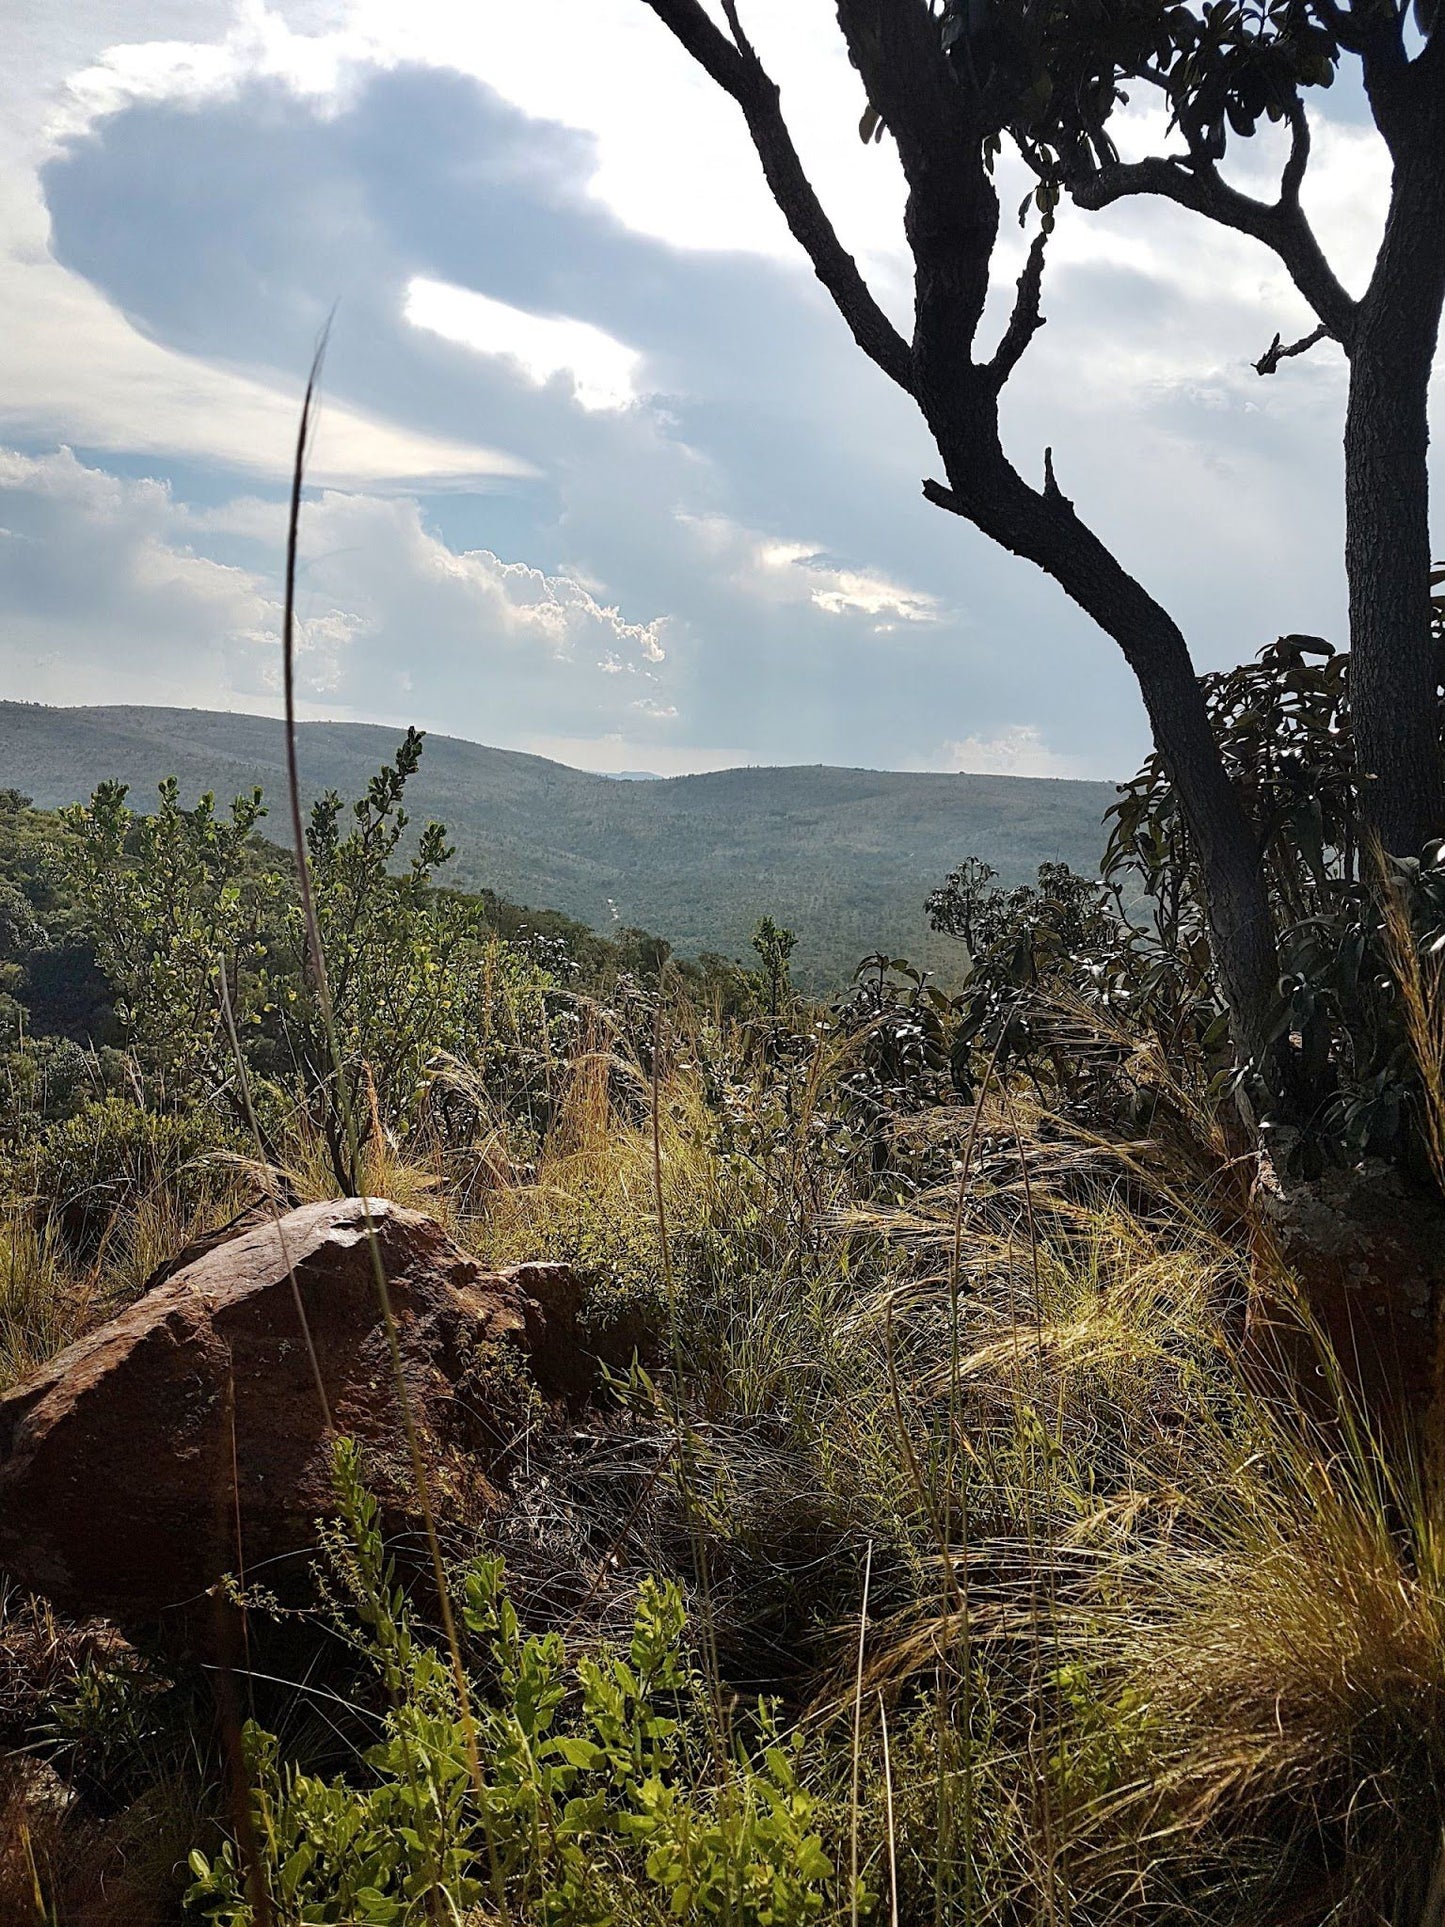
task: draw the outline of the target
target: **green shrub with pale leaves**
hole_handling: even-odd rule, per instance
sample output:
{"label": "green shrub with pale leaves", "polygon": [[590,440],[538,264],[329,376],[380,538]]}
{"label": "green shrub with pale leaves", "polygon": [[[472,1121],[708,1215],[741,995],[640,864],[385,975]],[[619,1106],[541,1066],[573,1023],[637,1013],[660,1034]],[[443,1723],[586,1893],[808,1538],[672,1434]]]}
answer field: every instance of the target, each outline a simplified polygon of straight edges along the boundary
{"label": "green shrub with pale leaves", "polygon": [[514,1920],[593,1924],[664,1917],[756,1927],[802,1927],[827,1911],[836,1881],[800,1771],[801,1740],[780,1737],[770,1708],[759,1706],[750,1741],[724,1736],[686,1652],[684,1607],[676,1585],[649,1581],[640,1590],[630,1645],[573,1655],[559,1633],[524,1633],[497,1558],[480,1558],[462,1574],[456,1591],[462,1620],[481,1661],[464,1691],[446,1654],[420,1637],[381,1541],[378,1508],[362,1483],[356,1450],[340,1446],[335,1476],[344,1525],[328,1538],[331,1563],[350,1597],[355,1642],[378,1674],[388,1705],[383,1734],[351,1777],[325,1780],[287,1766],[276,1738],[252,1724],[243,1742],[251,1776],[253,1866],[233,1840],[213,1859],[192,1853],[191,1913],[220,1927],[340,1922],[389,1927],[430,1918],[463,1919],[472,1911]]}

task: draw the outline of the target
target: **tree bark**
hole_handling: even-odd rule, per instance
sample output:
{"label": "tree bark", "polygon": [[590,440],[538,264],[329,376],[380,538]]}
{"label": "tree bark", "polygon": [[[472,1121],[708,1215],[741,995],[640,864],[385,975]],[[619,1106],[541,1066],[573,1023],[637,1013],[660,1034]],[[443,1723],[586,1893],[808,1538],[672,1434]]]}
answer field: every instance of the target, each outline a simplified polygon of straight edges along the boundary
{"label": "tree bark", "polygon": [[670,31],[741,108],[774,197],[861,347],[919,406],[942,458],[949,487],[927,482],[924,495],[1048,574],[1121,648],[1139,683],[1163,765],[1175,787],[1202,869],[1216,966],[1241,1058],[1264,1057],[1277,984],[1274,936],[1259,844],[1224,768],[1184,638],[1173,621],[1088,527],[1056,485],[1049,459],[1042,491],[1027,484],[1002,448],[999,395],[1041,325],[1042,236],[1031,250],[1011,320],[991,360],[976,360],[974,350],[988,295],[999,222],[998,194],[985,159],[986,127],[980,102],[958,83],[941,51],[938,20],[922,0],[835,0],[839,25],[872,107],[894,135],[908,184],[905,229],[915,266],[914,333],[906,343],[883,315],[827,220],[793,147],[774,86],[745,36],[735,0],[721,0],[726,33],[698,0],[645,0]]}
{"label": "tree bark", "polygon": [[1044,570],[1117,644],[1137,679],[1160,758],[1174,787],[1200,863],[1214,959],[1241,1060],[1263,1062],[1271,1050],[1271,1018],[1278,992],[1278,970],[1273,921],[1258,840],[1220,758],[1202,691],[1183,634],[1169,613],[1136,581],[1076,513],[1051,476],[1042,494],[1029,489],[1006,462],[982,466],[972,435],[956,442],[941,423],[935,427],[953,488],[925,490],[938,503],[965,515],[992,539]]}
{"label": "tree bark", "polygon": [[1350,382],[1345,437],[1346,550],[1352,659],[1351,700],[1363,809],[1385,848],[1396,855],[1416,855],[1427,840],[1445,834],[1445,776],[1436,703],[1437,665],[1431,639],[1428,444],[1428,395],[1445,297],[1445,60],[1434,46],[1429,56],[1374,81],[1371,104],[1394,157],[1395,169],[1385,233],[1370,285],[1358,308],[1350,345]]}

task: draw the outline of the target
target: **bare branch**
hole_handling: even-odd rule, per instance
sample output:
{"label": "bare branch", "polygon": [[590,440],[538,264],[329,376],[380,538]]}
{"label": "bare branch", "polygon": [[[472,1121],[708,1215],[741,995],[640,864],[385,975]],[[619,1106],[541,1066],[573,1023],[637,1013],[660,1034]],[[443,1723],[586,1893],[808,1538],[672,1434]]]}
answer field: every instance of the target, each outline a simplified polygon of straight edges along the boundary
{"label": "bare branch", "polygon": [[697,0],[644,0],[707,74],[740,106],[774,199],[861,349],[908,394],[915,392],[912,350],[878,304],[851,255],[844,249],[801,163],[780,107],[778,90],[743,33],[734,0],[726,0],[725,11],[734,38],[722,32]]}
{"label": "bare branch", "polygon": [[739,47],[720,30],[698,0],[646,0],[663,23],[693,58],[719,86],[740,103],[746,82],[745,61]]}
{"label": "bare branch", "polygon": [[960,496],[935,479],[929,478],[922,483],[922,494],[930,503],[958,516],[963,519],[971,519],[968,508]]}
{"label": "bare branch", "polygon": [[1152,195],[1164,198],[1262,243],[1275,253],[1327,332],[1348,348],[1354,328],[1357,306],[1333,271],[1295,198],[1289,196],[1293,168],[1302,170],[1307,153],[1297,129],[1281,201],[1270,205],[1231,187],[1211,164],[1161,157],[1113,165],[1070,186],[1076,204],[1096,212],[1134,195]]}
{"label": "bare branch", "polygon": [[735,0],[722,0],[724,14],[734,41],[738,48],[747,58],[756,59],[756,55],[741,24]]}
{"label": "bare branch", "polygon": [[1311,132],[1307,113],[1297,93],[1291,103],[1288,116],[1291,132],[1291,149],[1281,177],[1280,201],[1282,206],[1296,211],[1300,210],[1300,195],[1311,152]]}
{"label": "bare branch", "polygon": [[1045,325],[1046,319],[1041,310],[1041,292],[1048,233],[1046,229],[1038,234],[1032,244],[1017,286],[1017,295],[1010,321],[987,371],[996,390],[1001,390],[1018,365],[1036,333]]}
{"label": "bare branch", "polygon": [[1307,353],[1322,340],[1329,338],[1329,332],[1322,324],[1307,336],[1288,346],[1284,345],[1281,337],[1277,332],[1269,349],[1254,366],[1261,377],[1274,376],[1283,360],[1300,356]]}

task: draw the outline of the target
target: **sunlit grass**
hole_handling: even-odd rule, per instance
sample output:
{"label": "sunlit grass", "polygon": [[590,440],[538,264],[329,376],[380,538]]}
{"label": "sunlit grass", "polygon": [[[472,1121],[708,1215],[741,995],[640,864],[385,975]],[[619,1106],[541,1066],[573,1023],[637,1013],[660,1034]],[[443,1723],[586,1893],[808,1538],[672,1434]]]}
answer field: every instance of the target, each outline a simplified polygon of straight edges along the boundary
{"label": "sunlit grass", "polygon": [[[1359,1923],[1424,1921],[1445,1813],[1445,1543],[1434,1501],[1407,1467],[1388,1463],[1326,1360],[1308,1410],[1249,1355],[1249,1321],[1266,1295],[1285,1316],[1291,1288],[1266,1237],[1244,1235],[1227,1143],[1202,1114],[1173,1110],[1175,1143],[1106,1144],[1048,1118],[1014,1092],[926,1118],[936,1177],[906,1194],[819,1150],[806,1099],[791,1127],[739,1150],[720,1130],[695,1019],[671,1012],[661,1054],[600,1030],[558,1073],[546,1127],[530,1145],[473,1089],[474,1140],[446,1143],[425,1122],[403,1143],[375,1129],[361,1157],[366,1190],[435,1214],[487,1263],[569,1258],[586,1276],[598,1318],[631,1322],[649,1364],[590,1445],[585,1491],[591,1541],[612,1546],[578,1622],[616,1623],[646,1571],[679,1574],[722,1726],[761,1684],[799,1729],[835,1864],[854,1851],[885,1919],[896,1882],[900,1919],[951,1923]],[[16,1213],[0,1235],[0,1375],[14,1379],[139,1288],[152,1266],[269,1181],[305,1199],[332,1189],[325,1145],[299,1116],[280,1137],[282,1170],[221,1160],[199,1204],[192,1171],[130,1201],[89,1270],[76,1267],[37,1214]],[[158,1758],[147,1799],[146,1854],[166,1833],[166,1786],[195,1788]]]}

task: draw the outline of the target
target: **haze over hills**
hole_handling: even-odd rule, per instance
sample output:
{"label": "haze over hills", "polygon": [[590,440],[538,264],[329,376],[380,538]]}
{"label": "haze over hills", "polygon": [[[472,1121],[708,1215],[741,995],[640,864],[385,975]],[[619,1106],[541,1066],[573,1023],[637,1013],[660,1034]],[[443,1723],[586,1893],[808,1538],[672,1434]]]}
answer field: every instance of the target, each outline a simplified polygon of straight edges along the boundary
{"label": "haze over hills", "polygon": [[[769,913],[798,932],[798,976],[813,985],[842,982],[862,954],[881,948],[944,968],[958,960],[956,948],[930,935],[923,907],[927,893],[966,855],[983,857],[1009,882],[1029,880],[1040,861],[1061,858],[1084,872],[1097,868],[1113,787],[1105,783],[999,776],[892,773],[821,766],[744,768],[694,776],[622,782],[532,756],[429,734],[421,770],[407,791],[412,820],[442,819],[459,851],[447,877],[459,887],[492,889],[519,902],[561,910],[602,930],[633,923],[667,936],[681,953],[745,954],[758,918]],[[275,719],[229,713],[125,706],[72,708],[0,702],[0,781],[48,807],[82,799],[109,777],[129,783],[134,806],[144,809],[162,777],[176,775],[186,800],[211,789],[224,801],[259,784],[267,794],[277,837],[285,779],[282,729]],[[311,795],[333,787],[349,798],[393,752],[402,728],[311,721],[299,731],[302,777]]]}

